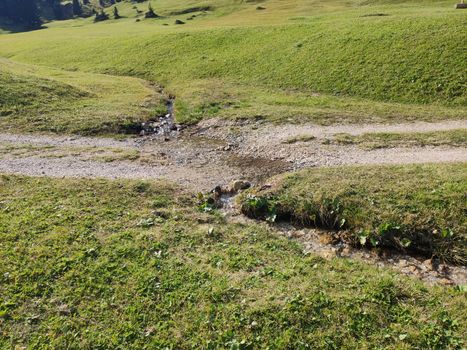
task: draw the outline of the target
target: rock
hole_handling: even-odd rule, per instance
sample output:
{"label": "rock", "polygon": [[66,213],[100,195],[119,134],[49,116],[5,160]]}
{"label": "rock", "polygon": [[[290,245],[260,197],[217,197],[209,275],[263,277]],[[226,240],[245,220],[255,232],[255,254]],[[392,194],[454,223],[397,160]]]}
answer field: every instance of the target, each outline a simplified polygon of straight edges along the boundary
{"label": "rock", "polygon": [[262,191],[272,188],[272,185],[270,184],[265,184],[261,186],[259,190],[260,191]]}
{"label": "rock", "polygon": [[291,231],[291,237],[295,238],[299,238],[305,236],[306,234],[304,230],[293,230],[295,231]]}
{"label": "rock", "polygon": [[449,279],[445,278],[443,278],[439,280],[439,283],[446,285],[454,285],[454,282]]}
{"label": "rock", "polygon": [[435,267],[434,267],[432,259],[428,259],[424,261],[423,260],[423,264],[428,270],[432,271],[435,270]]}
{"label": "rock", "polygon": [[57,309],[60,314],[63,315],[67,315],[71,314],[71,311],[67,304],[62,304],[60,305],[59,305]]}
{"label": "rock", "polygon": [[251,183],[250,183],[247,181],[239,180],[235,180],[230,184],[228,188],[230,193],[236,193],[242,190],[243,190],[247,189],[251,187]]}
{"label": "rock", "polygon": [[417,267],[416,267],[412,265],[411,265],[407,267],[406,271],[409,273],[413,274],[417,274],[418,271]]}
{"label": "rock", "polygon": [[336,256],[336,252],[332,250],[325,250],[327,251],[322,251],[320,255],[324,258],[329,260],[335,258]]}
{"label": "rock", "polygon": [[346,257],[347,257],[351,256],[352,252],[350,248],[349,247],[345,247],[345,249],[344,247],[341,253],[341,256]]}
{"label": "rock", "polygon": [[180,25],[184,24],[186,23],[182,21],[177,19],[175,22],[175,24]]}
{"label": "rock", "polygon": [[407,265],[407,260],[403,259],[399,259],[398,264],[400,267],[406,267]]}
{"label": "rock", "polygon": [[222,190],[221,186],[217,186],[213,189],[212,194],[213,192],[213,196],[216,201],[220,200],[222,194]]}
{"label": "rock", "polygon": [[440,264],[438,267],[438,269],[441,273],[446,274],[450,272],[450,270],[449,266],[444,264]]}

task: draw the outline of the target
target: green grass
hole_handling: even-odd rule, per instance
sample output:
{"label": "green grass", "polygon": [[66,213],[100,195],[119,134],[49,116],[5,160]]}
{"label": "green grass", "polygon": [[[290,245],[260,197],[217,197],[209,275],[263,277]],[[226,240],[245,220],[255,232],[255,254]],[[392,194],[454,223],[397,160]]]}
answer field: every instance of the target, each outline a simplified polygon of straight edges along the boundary
{"label": "green grass", "polygon": [[165,348],[172,349],[254,349],[258,348],[293,349],[317,348],[336,349],[373,348],[388,349],[461,349],[466,328],[466,298],[462,288],[431,287],[393,272],[345,259],[327,260],[303,253],[295,242],[273,235],[266,225],[227,224],[217,213],[201,213],[193,197],[166,183],[92,180],[66,180],[0,176],[0,348],[7,349],[18,347],[88,349],[102,348],[143,349]]}
{"label": "green grass", "polygon": [[[274,0],[260,3],[268,10],[256,11],[257,4],[240,3],[228,0],[199,2],[162,0],[154,3],[155,10],[167,18],[135,22],[135,11],[130,3],[117,4],[125,18],[93,25],[92,18],[51,23],[48,30],[0,36],[0,54],[13,60],[74,70],[137,77],[160,83],[177,97],[176,106],[177,120],[187,123],[214,116],[236,118],[261,117],[276,121],[310,121],[326,124],[342,122],[389,121],[461,119],[465,117],[466,96],[463,37],[457,33],[462,32],[466,18],[465,12],[454,10],[450,1],[403,1],[396,3],[377,1],[311,1],[297,0],[290,3]],[[182,16],[170,16],[171,12],[197,5],[212,5],[213,9],[182,26],[172,25],[176,18],[187,20]],[[382,12],[389,16],[365,16]],[[144,11],[147,3],[136,5]]]}
{"label": "green grass", "polygon": [[163,97],[144,81],[133,78],[65,71],[49,68],[17,63],[0,58],[0,127],[4,130],[32,132],[49,132],[91,134],[106,134],[122,132],[129,132],[138,123],[154,117],[156,111],[165,105]]}
{"label": "green grass", "polygon": [[295,173],[281,175],[275,180],[276,184],[271,189],[264,191],[254,190],[243,198],[243,212],[253,217],[271,220],[290,220],[297,223],[331,229],[329,233],[356,245],[386,247],[415,252],[430,257],[435,257],[461,264],[467,263],[467,223],[465,218],[467,181],[465,176],[466,164],[461,164],[429,165],[341,167],[305,170]]}
{"label": "green grass", "polygon": [[440,146],[463,147],[467,146],[467,130],[463,129],[457,129],[455,130],[431,132],[411,133],[366,133],[358,136],[345,133],[337,134],[333,135],[332,140],[326,139],[326,142],[348,145],[358,145],[363,148],[368,149],[389,148],[394,147],[417,146],[421,147],[428,146]]}

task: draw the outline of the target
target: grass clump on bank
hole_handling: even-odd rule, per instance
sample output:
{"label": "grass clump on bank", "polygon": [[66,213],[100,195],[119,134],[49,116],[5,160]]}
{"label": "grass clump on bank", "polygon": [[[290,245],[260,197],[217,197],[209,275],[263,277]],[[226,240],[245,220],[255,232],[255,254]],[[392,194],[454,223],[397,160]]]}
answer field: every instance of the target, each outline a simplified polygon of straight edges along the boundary
{"label": "grass clump on bank", "polygon": [[340,167],[306,170],[282,176],[276,179],[277,183],[272,189],[251,193],[243,199],[243,212],[252,217],[267,219],[271,221],[285,219],[298,223],[334,230],[339,237],[356,245],[393,248],[403,250],[407,250],[461,264],[467,263],[467,223],[465,218],[467,181],[465,177],[466,164],[442,164],[434,165]]}
{"label": "grass clump on bank", "polygon": [[463,147],[467,145],[467,129],[457,129],[455,130],[430,132],[410,133],[367,133],[360,135],[353,135],[345,133],[339,134],[335,134],[331,140],[327,139],[326,141],[339,144],[350,145],[358,145],[363,148],[368,149],[388,148],[397,147],[411,147],[416,146],[420,147],[429,146],[440,146]]}
{"label": "grass clump on bank", "polygon": [[462,348],[462,339],[465,332],[465,295],[461,290],[448,287],[430,287],[387,270],[378,269],[355,261],[335,259],[330,261],[303,253],[297,244],[275,235],[263,224],[228,224],[216,213],[203,213],[198,210],[195,198],[164,182],[109,181],[101,180],[64,180],[0,175],[0,348],[24,347],[43,348],[112,348],[141,349],[164,348],[188,349],[193,347],[210,349],[227,348],[247,349],[260,348],[335,348],[344,349],[367,348]]}
{"label": "grass clump on bank", "polygon": [[70,72],[49,68],[16,63],[0,58],[0,126],[3,131],[7,130],[32,132],[36,131],[49,132],[71,133],[88,135],[133,132],[141,122],[153,117],[155,112],[165,105],[163,97],[143,81],[135,78],[109,76],[76,72]]}

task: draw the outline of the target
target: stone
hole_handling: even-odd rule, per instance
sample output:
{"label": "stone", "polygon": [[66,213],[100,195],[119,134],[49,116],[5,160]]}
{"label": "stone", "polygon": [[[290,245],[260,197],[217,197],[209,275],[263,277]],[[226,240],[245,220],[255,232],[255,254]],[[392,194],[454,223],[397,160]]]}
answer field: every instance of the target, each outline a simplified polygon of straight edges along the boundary
{"label": "stone", "polygon": [[445,285],[454,285],[454,282],[449,279],[445,278],[443,278],[439,280],[439,283]]}
{"label": "stone", "polygon": [[346,257],[347,257],[351,256],[352,252],[350,248],[349,247],[345,247],[345,249],[344,247],[341,253],[341,256]]}
{"label": "stone", "polygon": [[398,264],[400,267],[406,267],[407,265],[407,260],[403,259],[399,259]]}
{"label": "stone", "polygon": [[432,259],[428,259],[424,261],[423,260],[423,264],[428,270],[432,271],[435,270],[435,265],[434,267]]}
{"label": "stone", "polygon": [[229,192],[234,193],[236,193],[242,190],[243,190],[247,189],[251,187],[251,185],[248,181],[238,180],[234,180],[229,186]]}
{"label": "stone", "polygon": [[305,236],[305,234],[306,234],[304,230],[293,230],[295,231],[291,231],[291,237],[295,238],[299,238]]}
{"label": "stone", "polygon": [[322,251],[320,255],[324,258],[328,260],[332,259],[336,256],[335,252],[328,250],[326,251]]}
{"label": "stone", "polygon": [[71,311],[67,304],[62,304],[60,305],[59,305],[57,309],[58,309],[58,312],[62,315],[67,315],[71,314]]}

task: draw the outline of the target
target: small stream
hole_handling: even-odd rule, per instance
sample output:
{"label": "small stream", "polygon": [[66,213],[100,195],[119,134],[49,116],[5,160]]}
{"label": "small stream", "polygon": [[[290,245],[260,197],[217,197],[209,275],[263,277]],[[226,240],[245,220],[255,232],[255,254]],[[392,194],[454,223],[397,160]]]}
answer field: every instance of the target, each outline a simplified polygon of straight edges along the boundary
{"label": "small stream", "polygon": [[174,105],[175,97],[169,96],[166,102],[166,106],[167,112],[165,115],[156,117],[156,119],[146,122],[142,123],[141,126],[140,136],[145,136],[149,135],[159,137],[163,137],[167,139],[173,138],[178,134],[181,129],[181,126],[175,123],[174,110]]}
{"label": "small stream", "polygon": [[429,284],[439,284],[453,286],[465,286],[467,283],[467,268],[463,266],[448,265],[438,261],[417,256],[413,256],[389,249],[369,249],[355,248],[344,242],[340,242],[334,243],[329,241],[330,233],[324,230],[312,228],[304,228],[298,227],[286,222],[280,222],[272,224],[249,218],[242,214],[236,202],[236,198],[237,194],[226,193],[221,195],[219,200],[222,207],[220,210],[224,215],[227,221],[231,223],[251,224],[253,223],[267,225],[277,234],[290,239],[296,240],[301,243],[305,254],[314,254],[327,259],[337,258],[354,259],[366,262],[381,268],[389,268],[405,275],[417,278]]}

